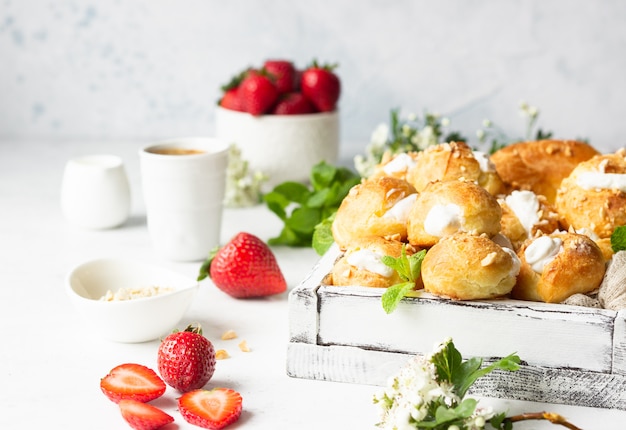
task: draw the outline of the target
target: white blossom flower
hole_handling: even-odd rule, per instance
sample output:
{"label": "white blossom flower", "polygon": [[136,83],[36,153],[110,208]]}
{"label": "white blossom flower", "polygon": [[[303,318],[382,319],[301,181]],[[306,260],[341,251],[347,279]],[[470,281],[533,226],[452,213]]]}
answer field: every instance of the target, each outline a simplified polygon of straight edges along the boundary
{"label": "white blossom flower", "polygon": [[381,122],[375,129],[372,133],[370,140],[370,143],[377,145],[384,145],[387,141],[389,137],[389,128],[387,124]]}

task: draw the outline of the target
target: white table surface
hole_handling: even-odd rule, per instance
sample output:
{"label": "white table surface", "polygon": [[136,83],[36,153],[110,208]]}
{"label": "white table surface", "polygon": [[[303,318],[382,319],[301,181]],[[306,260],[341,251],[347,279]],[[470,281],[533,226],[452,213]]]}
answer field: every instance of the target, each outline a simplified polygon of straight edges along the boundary
{"label": "white table surface", "polygon": [[[0,429],[99,429],[128,428],[117,409],[99,390],[99,381],[112,367],[125,362],[139,362],[155,369],[158,341],[138,344],[120,344],[101,339],[90,331],[73,308],[64,291],[64,277],[71,267],[88,259],[113,256],[158,264],[195,277],[201,263],[175,263],[160,258],[152,249],[147,232],[139,179],[137,149],[146,142],[91,143],[77,142],[5,142],[0,142],[0,329]],[[218,361],[215,373],[207,387],[228,386],[242,393],[244,405],[241,420],[230,428],[279,429],[374,429],[377,421],[376,409],[371,400],[378,387],[291,378],[285,372],[286,348],[288,339],[287,294],[264,299],[240,300],[230,298],[205,280],[193,305],[181,323],[200,322],[207,337],[219,348],[228,349],[231,359]],[[101,231],[82,230],[66,223],[60,210],[59,192],[65,161],[71,157],[96,153],[116,154],[124,158],[132,192],[132,211],[130,219],[120,228]],[[583,429],[626,428],[626,412],[485,398],[481,402],[512,414],[545,410],[562,414]],[[222,234],[223,242],[241,230],[253,233],[265,240],[278,234],[282,224],[263,205],[248,209],[226,209]],[[310,249],[278,247],[274,250],[291,290],[308,273],[319,257]],[[198,428],[186,423],[175,409],[176,392],[169,387],[164,397],[154,402],[176,418],[170,429]],[[247,353],[239,352],[236,341],[222,341],[219,336],[228,329],[234,329],[252,350]],[[543,422],[527,422],[514,426],[520,429],[562,428]]]}

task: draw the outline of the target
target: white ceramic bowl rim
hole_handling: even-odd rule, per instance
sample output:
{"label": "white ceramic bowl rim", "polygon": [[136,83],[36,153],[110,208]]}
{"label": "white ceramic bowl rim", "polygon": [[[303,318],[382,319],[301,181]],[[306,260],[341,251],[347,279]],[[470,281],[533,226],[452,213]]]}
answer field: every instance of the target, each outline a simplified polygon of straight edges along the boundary
{"label": "white ceramic bowl rim", "polygon": [[[84,294],[88,291],[81,292],[77,290],[76,285],[77,278],[82,270],[88,270],[92,267],[104,265],[116,265],[136,268],[143,271],[153,270],[157,270],[162,273],[166,273],[178,277],[180,281],[185,281],[186,277],[170,270],[156,267],[149,264],[127,260],[111,258],[99,258],[101,259],[90,260],[79,264],[75,266],[68,272],[65,283],[68,292],[80,300],[90,303],[102,303],[108,306],[131,306],[139,301],[144,302],[163,299],[176,294],[180,294],[190,289],[198,288],[199,285],[197,281],[188,278],[189,285],[181,286],[163,285],[163,287],[171,287],[172,291],[148,297],[137,298],[130,300],[108,301],[100,300],[100,297],[88,297]],[[120,289],[109,289],[114,293]]]}
{"label": "white ceramic bowl rim", "polygon": [[339,110],[328,112],[318,112],[307,114],[281,115],[273,114],[267,114],[256,116],[246,112],[237,111],[217,106],[216,110],[223,114],[249,118],[250,120],[267,121],[312,121],[335,117],[339,115]]}

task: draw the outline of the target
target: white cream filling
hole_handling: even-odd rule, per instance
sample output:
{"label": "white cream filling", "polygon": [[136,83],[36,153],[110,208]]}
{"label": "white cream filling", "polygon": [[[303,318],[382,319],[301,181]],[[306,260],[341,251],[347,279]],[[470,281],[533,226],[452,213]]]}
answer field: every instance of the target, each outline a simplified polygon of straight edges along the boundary
{"label": "white cream filling", "polygon": [[364,270],[381,275],[382,276],[388,278],[392,276],[394,272],[394,270],[382,262],[382,255],[373,251],[366,249],[361,249],[350,253],[345,257],[348,264],[359,269]]}
{"label": "white cream filling", "polygon": [[582,228],[578,229],[575,229],[575,233],[584,235],[588,236],[591,240],[598,241],[600,238],[593,230],[592,228]]}
{"label": "white cream filling", "polygon": [[511,209],[522,225],[527,233],[530,234],[534,225],[536,225],[540,220],[539,213],[540,203],[535,193],[531,191],[513,191],[510,195],[506,196],[505,201],[506,205]]}
{"label": "white cream filling", "polygon": [[450,202],[449,204],[437,204],[432,207],[425,218],[424,225],[425,232],[436,237],[443,237],[454,233],[461,230],[464,224],[463,209],[459,206]]}
{"label": "white cream filling", "polygon": [[582,188],[587,190],[592,189],[603,189],[618,190],[626,193],[626,174],[595,172],[582,172],[577,176],[576,181],[577,185]]}
{"label": "white cream filling", "polygon": [[391,160],[383,166],[383,170],[387,175],[391,175],[398,172],[407,171],[411,168],[416,164],[414,159],[409,155],[405,153],[401,153],[396,156]]}
{"label": "white cream filling", "polygon": [[544,267],[553,260],[563,248],[562,245],[562,240],[559,238],[553,238],[549,236],[541,236],[536,239],[526,248],[524,253],[526,261],[532,268],[536,272],[540,274],[543,273]]}
{"label": "white cream filling", "polygon": [[480,151],[473,151],[474,158],[478,161],[481,171],[487,173],[491,173],[496,171],[495,164],[491,161],[489,156],[487,153]]}
{"label": "white cream filling", "polygon": [[510,275],[513,277],[517,277],[520,271],[521,266],[521,262],[515,251],[507,247],[502,247],[502,249],[510,255],[512,259],[513,265],[510,271]]}
{"label": "white cream filling", "polygon": [[382,218],[390,218],[395,220],[401,223],[405,223],[408,219],[409,213],[413,203],[418,195],[414,193],[404,198],[399,201],[383,214]]}

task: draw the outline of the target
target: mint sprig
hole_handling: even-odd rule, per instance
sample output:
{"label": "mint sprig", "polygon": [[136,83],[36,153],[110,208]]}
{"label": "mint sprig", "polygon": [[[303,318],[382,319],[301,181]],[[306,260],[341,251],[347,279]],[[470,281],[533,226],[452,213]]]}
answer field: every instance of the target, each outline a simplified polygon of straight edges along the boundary
{"label": "mint sprig", "polygon": [[[328,237],[330,230],[330,223],[323,223],[333,216],[350,189],[361,181],[361,177],[347,168],[334,166],[322,161],[314,166],[310,174],[310,185],[289,181],[279,184],[270,192],[262,196],[268,208],[282,220],[284,225],[279,235],[268,240],[269,245],[284,245],[296,247],[308,247],[313,246],[321,256],[333,242],[328,243]],[[314,234],[319,225],[319,230],[325,230],[319,232],[320,243],[314,246],[313,242]]]}
{"label": "mint sprig", "polygon": [[615,229],[611,236],[610,241],[613,252],[626,251],[626,226],[620,226],[615,228]]}
{"label": "mint sprig", "polygon": [[391,256],[383,256],[382,262],[396,271],[400,277],[404,282],[394,285],[386,289],[382,296],[382,306],[387,314],[391,313],[395,310],[402,299],[415,287],[416,283],[420,276],[422,262],[426,254],[425,249],[411,255],[407,255],[406,250],[406,245],[403,245],[400,257],[396,258]]}

